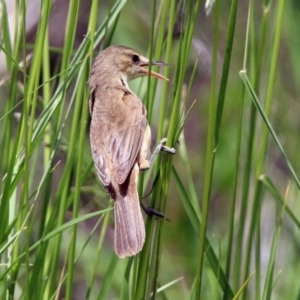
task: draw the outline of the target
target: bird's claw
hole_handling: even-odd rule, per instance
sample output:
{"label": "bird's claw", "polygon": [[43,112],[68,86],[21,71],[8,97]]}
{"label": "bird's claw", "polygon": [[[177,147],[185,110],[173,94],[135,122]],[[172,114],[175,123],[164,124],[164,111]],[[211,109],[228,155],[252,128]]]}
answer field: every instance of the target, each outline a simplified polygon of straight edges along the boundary
{"label": "bird's claw", "polygon": [[144,210],[147,215],[151,217],[151,216],[155,216],[161,218],[165,218],[164,214],[163,213],[158,211],[151,207],[147,207],[147,209],[145,206]]}
{"label": "bird's claw", "polygon": [[165,144],[167,140],[167,138],[163,138],[159,143],[161,146],[160,151],[166,152],[170,154],[174,154],[176,153],[176,149],[172,147],[172,148],[165,146]]}

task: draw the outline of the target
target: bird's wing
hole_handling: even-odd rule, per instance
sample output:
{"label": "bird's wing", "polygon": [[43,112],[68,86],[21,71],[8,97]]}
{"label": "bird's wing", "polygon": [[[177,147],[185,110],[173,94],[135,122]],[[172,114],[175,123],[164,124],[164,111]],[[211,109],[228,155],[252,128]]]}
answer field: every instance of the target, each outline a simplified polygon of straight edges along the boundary
{"label": "bird's wing", "polygon": [[129,93],[124,93],[122,101],[125,105],[127,112],[122,114],[118,127],[107,136],[107,144],[108,150],[111,156],[110,157],[115,173],[114,171],[115,180],[120,184],[124,183],[135,162],[142,145],[145,130],[147,125],[146,110],[144,106],[136,95]]}
{"label": "bird's wing", "polygon": [[[119,184],[124,183],[136,160],[142,144],[145,130],[147,125],[146,110],[144,106],[138,97],[130,92],[125,88],[120,88],[114,95],[114,100],[110,104],[106,103],[106,110],[99,115],[99,119],[105,115],[105,120],[101,121],[100,128],[94,129],[98,131],[97,134],[99,137],[99,130],[103,132],[100,139],[96,145],[92,146],[93,152],[93,156],[98,175],[105,186],[109,185],[113,181]],[[95,116],[93,114],[92,121]]]}

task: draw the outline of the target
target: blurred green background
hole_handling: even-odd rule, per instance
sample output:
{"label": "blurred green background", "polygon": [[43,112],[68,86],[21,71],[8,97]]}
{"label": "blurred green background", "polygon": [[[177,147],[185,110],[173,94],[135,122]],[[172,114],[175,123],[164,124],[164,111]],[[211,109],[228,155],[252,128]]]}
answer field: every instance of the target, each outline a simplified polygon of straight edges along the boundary
{"label": "blurred green background", "polygon": [[[110,207],[112,203],[97,177],[92,162],[89,143],[87,105],[89,97],[86,84],[91,56],[95,57],[100,50],[110,45],[125,45],[135,49],[145,56],[153,55],[161,49],[161,57],[153,58],[165,60],[168,56],[166,44],[170,34],[172,39],[168,71],[170,80],[167,89],[165,122],[160,121],[161,104],[166,83],[151,81],[153,98],[150,122],[155,147],[160,126],[164,127],[164,136],[168,133],[176,93],[181,90],[180,113],[185,114],[192,107],[176,146],[178,152],[172,159],[181,184],[171,175],[165,215],[170,221],[151,220],[164,223],[157,257],[148,266],[156,271],[147,277],[148,294],[144,294],[143,299],[148,299],[151,288],[164,286],[176,279],[181,279],[156,295],[156,299],[234,299],[222,285],[222,271],[236,299],[299,299],[300,241],[299,229],[300,217],[299,191],[285,158],[270,134],[265,137],[266,123],[256,108],[239,75],[244,65],[246,35],[249,31],[249,40],[246,67],[247,75],[296,174],[300,174],[299,144],[300,38],[299,33],[300,1],[252,1],[250,21],[247,29],[249,1],[222,1],[207,15],[202,0],[199,10],[194,11],[200,1],[116,1],[121,13],[112,10],[114,1],[99,1],[97,13],[97,29],[107,16],[113,20],[112,24],[106,23],[103,30],[104,38],[74,67],[76,74],[69,87],[63,70],[74,68],[71,59],[78,53],[79,44],[90,41],[91,19],[90,8],[97,1],[83,1],[78,11],[78,20],[72,20],[66,39],[65,30],[69,5],[69,1],[55,1],[49,7],[49,45],[43,40],[45,53],[40,57],[41,69],[37,68],[35,87],[41,85],[33,103],[29,101],[32,58],[25,69],[18,70],[13,60],[20,61],[37,46],[36,31],[40,13],[39,2],[32,1],[16,1],[18,7],[11,7],[10,1],[1,2],[0,51],[0,133],[1,137],[0,192],[1,243],[0,290],[1,299],[138,299],[139,273],[142,258],[119,260],[113,253],[113,219],[109,212],[96,217],[80,220],[73,212],[81,216]],[[24,103],[28,103],[28,116],[38,119],[50,111],[47,105],[56,101],[55,92],[63,85],[62,100],[57,100],[59,107],[37,142],[39,146],[27,155],[22,146],[27,137],[24,117]],[[195,230],[191,213],[187,207],[188,202],[198,205],[194,212],[207,226],[205,233],[211,245],[204,252],[204,258],[199,253],[199,231]],[[219,141],[214,149],[208,148],[208,138],[214,131],[218,118],[216,114],[210,115],[211,100],[216,113],[223,95],[224,103],[219,126]],[[148,97],[149,81],[145,78],[132,81],[129,85],[145,104]],[[19,43],[12,35],[9,48],[7,24],[13,24],[18,9],[20,18],[24,17]],[[208,203],[204,193],[208,174],[206,166],[209,151],[214,154]],[[190,47],[182,44],[188,31],[193,33],[188,57],[182,69],[183,50]],[[18,174],[18,157],[16,153],[25,154],[25,170],[14,182],[11,174]],[[172,34],[168,25],[161,26],[164,9],[169,22],[172,8],[176,8]],[[150,192],[156,173],[144,177],[143,196]],[[59,233],[61,238],[51,237],[31,251],[30,246],[42,241],[49,232]],[[207,255],[210,250],[215,253],[218,264],[213,267]],[[225,91],[220,92],[220,85],[225,76],[227,66],[229,68]],[[77,258],[72,269],[68,260],[73,249]],[[237,5],[235,31],[228,25],[234,18],[234,5]],[[78,228],[65,228],[61,227],[73,219]],[[200,214],[203,210],[203,201],[209,205],[206,216]],[[229,46],[228,34],[234,33],[232,50]],[[160,157],[155,170],[164,165],[164,157]],[[162,44],[155,42],[160,33],[164,38]],[[214,97],[211,90],[213,79],[216,83]],[[262,145],[266,142],[267,152],[263,156]],[[142,202],[151,205],[150,197],[146,197]],[[230,58],[228,66],[223,62],[227,54]],[[183,74],[183,84],[179,86],[179,74]],[[76,210],[72,204],[74,199],[79,202]],[[66,42],[70,43],[70,53],[66,51]],[[201,294],[195,292],[200,281]],[[193,11],[196,22],[190,21]],[[74,33],[74,45],[69,39]],[[279,42],[276,53],[276,36]],[[229,242],[230,231],[234,238]],[[40,187],[43,176],[47,177]],[[15,239],[14,234],[23,232]],[[51,79],[47,87],[47,76]],[[267,109],[269,95],[271,103]]]}

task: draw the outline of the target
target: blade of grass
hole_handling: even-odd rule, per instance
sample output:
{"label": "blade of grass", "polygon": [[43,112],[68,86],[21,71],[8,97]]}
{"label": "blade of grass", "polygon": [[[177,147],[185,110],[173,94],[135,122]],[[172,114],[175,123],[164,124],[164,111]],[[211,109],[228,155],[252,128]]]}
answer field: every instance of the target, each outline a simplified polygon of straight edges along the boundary
{"label": "blade of grass", "polygon": [[[205,254],[212,270],[215,275],[222,290],[224,292],[226,291],[228,297],[233,299],[234,294],[225,275],[224,271],[221,267],[218,258],[213,249],[208,238],[205,236],[205,243],[206,247],[205,250]],[[180,195],[183,204],[196,233],[200,231],[201,224],[200,220],[200,216],[197,211],[193,206],[189,196],[179,176],[179,175],[174,166],[172,166],[172,171],[176,184],[176,186]],[[195,299],[192,297],[191,295],[191,299]],[[195,295],[196,299],[198,297]],[[195,279],[196,281],[196,276]]]}
{"label": "blade of grass", "polygon": [[[230,65],[232,48],[235,29],[236,15],[237,14],[238,0],[234,0],[231,4],[230,14],[226,42],[226,50],[223,64],[221,81],[219,90],[217,107],[215,112],[215,88],[212,84],[210,95],[209,120],[207,137],[205,173],[202,208],[202,222],[200,232],[200,239],[198,259],[199,261],[199,267],[196,275],[195,294],[196,297],[200,297],[201,292],[203,265],[205,246],[205,241],[208,217],[208,210],[209,206],[212,183],[215,155],[219,140],[219,134],[227,85],[229,71]],[[213,29],[215,33],[214,44],[214,48],[217,48],[218,32],[218,26]],[[218,24],[219,15],[215,13],[215,24]],[[213,69],[212,74],[216,71]]]}
{"label": "blade of grass", "polygon": [[109,218],[111,217],[111,213],[106,213],[104,216],[104,220],[102,226],[98,244],[97,249],[95,253],[95,262],[94,267],[91,273],[90,278],[88,282],[88,285],[85,299],[87,300],[91,299],[91,292],[93,288],[95,282],[97,270],[99,267],[100,257],[104,239],[108,226]]}
{"label": "blade of grass", "polygon": [[273,196],[278,202],[281,206],[285,206],[285,210],[286,214],[288,214],[298,228],[300,229],[300,221],[294,213],[292,209],[286,204],[284,199],[281,195],[272,181],[268,176],[264,175],[260,176],[260,179],[268,189]]}
{"label": "blade of grass", "polygon": [[[73,116],[82,116],[79,120],[80,127],[79,129],[75,126],[73,126],[74,131],[73,135],[75,139],[73,142],[77,144],[77,163],[76,167],[73,208],[73,218],[77,218],[79,211],[81,188],[81,177],[83,165],[84,143],[85,143],[86,127],[88,115],[88,107],[82,99],[86,99],[88,94],[84,92],[86,89],[86,82],[88,77],[89,69],[87,62],[82,68],[78,75],[80,79],[78,89],[77,87],[75,111]],[[66,288],[66,299],[72,299],[73,283],[73,279],[75,259],[76,242],[77,234],[77,225],[74,225],[72,231],[73,229],[73,238],[70,247],[68,261],[68,274]],[[78,137],[78,129],[79,131],[79,140]]]}
{"label": "blade of grass", "polygon": [[237,293],[232,300],[238,300],[243,291],[249,282],[255,274],[255,272],[256,271],[252,272],[245,282],[243,284],[240,289],[239,289]]}
{"label": "blade of grass", "polygon": [[[236,206],[237,194],[239,179],[240,156],[241,152],[242,134],[244,114],[243,112],[244,108],[244,89],[242,86],[239,99],[241,99],[239,116],[237,131],[235,154],[235,165],[233,179],[234,179],[233,188],[231,199],[230,208],[229,222],[228,226],[229,230],[228,236],[227,247],[226,269],[225,273],[228,281],[230,277],[230,271],[232,263],[233,244],[233,240],[235,228],[235,218]],[[223,299],[228,299],[227,292],[226,290],[224,293]]]}
{"label": "blade of grass", "polygon": [[252,100],[261,116],[266,126],[266,127],[272,136],[278,148],[282,154],[289,169],[296,183],[298,188],[300,189],[300,183],[295,171],[292,165],[289,160],[287,155],[283,147],[280,142],[280,141],[275,132],[272,125],[257,96],[245,72],[246,71],[240,71],[240,76]]}
{"label": "blade of grass", "polygon": [[275,263],[276,255],[278,247],[281,232],[282,224],[283,219],[285,211],[287,198],[288,198],[289,188],[289,183],[286,190],[284,205],[282,207],[280,216],[276,223],[277,223],[276,229],[274,233],[272,244],[270,257],[268,266],[267,271],[262,299],[265,300],[270,299],[272,298],[273,282]]}
{"label": "blade of grass", "polygon": [[111,285],[112,278],[114,273],[116,269],[116,267],[119,261],[119,258],[114,254],[113,254],[110,261],[108,268],[105,273],[105,277],[99,294],[97,298],[97,300],[103,300],[107,299],[107,294],[110,289]]}
{"label": "blade of grass", "polygon": [[[65,223],[62,225],[56,228],[52,231],[48,233],[41,239],[35,243],[29,248],[29,252],[30,252],[38,248],[39,246],[48,241],[65,230],[79,223],[89,219],[100,215],[110,211],[112,210],[112,208],[108,208],[102,210],[84,215]],[[22,253],[17,259],[14,263],[18,263],[16,262],[25,256],[26,253]],[[5,272],[0,278],[1,281],[5,275]],[[8,269],[6,272],[9,271]]]}

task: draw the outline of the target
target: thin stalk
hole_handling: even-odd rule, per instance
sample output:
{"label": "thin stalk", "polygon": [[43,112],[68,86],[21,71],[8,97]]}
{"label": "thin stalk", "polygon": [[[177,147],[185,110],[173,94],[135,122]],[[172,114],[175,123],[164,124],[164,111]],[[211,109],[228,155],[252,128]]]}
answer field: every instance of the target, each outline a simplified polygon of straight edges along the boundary
{"label": "thin stalk", "polygon": [[[149,298],[152,290],[152,298],[155,300],[158,286],[158,281],[159,269],[161,261],[161,238],[164,222],[156,222],[156,228],[155,232],[157,233],[154,237],[153,248],[153,254],[151,259],[153,267],[150,269],[149,278],[152,279],[153,277],[153,284],[147,287],[151,287],[146,294]],[[176,13],[175,15],[176,10],[175,1],[171,1],[168,29],[167,43],[166,50],[166,58],[168,62],[170,60],[173,41],[173,32],[175,19]],[[154,207],[160,207],[161,212],[165,212],[166,208],[166,198],[164,196],[161,201],[154,200]],[[163,111],[165,110],[166,102],[167,98],[167,91],[168,87],[167,83],[164,83],[163,88],[163,100],[161,106]],[[163,195],[167,195],[169,190],[169,183],[161,188],[165,187]],[[162,118],[159,123],[161,125],[165,122]],[[160,140],[161,136],[159,135],[163,132],[158,132],[158,137]],[[167,73],[170,71],[168,67],[165,72]],[[162,111],[160,117],[162,117],[163,113]],[[158,162],[157,160],[156,166],[158,166]],[[169,167],[172,165],[169,163]]]}
{"label": "thin stalk", "polygon": [[[255,133],[257,114],[256,106],[251,102],[249,122],[248,124],[249,132],[246,144],[246,159],[244,167],[242,189],[242,193],[239,223],[237,236],[235,262],[236,260],[235,269],[235,274],[234,281],[236,289],[240,284],[241,276],[240,278],[242,264],[243,246],[244,235],[246,235],[245,230],[247,220],[246,216],[248,211],[250,183],[252,173],[251,168],[253,161],[253,154],[255,150],[255,139],[256,131]],[[254,89],[258,95],[259,93],[259,87],[263,64],[263,59],[265,51],[267,28],[268,28],[270,7],[264,3],[262,23],[260,27],[259,42],[257,48],[256,47],[257,29],[255,25],[254,10],[254,1],[251,1],[250,9],[254,12],[251,13],[250,32],[250,70],[251,82],[254,82]]]}
{"label": "thin stalk", "polygon": [[[243,275],[244,281],[244,282],[248,280],[247,279],[249,275],[250,268],[251,254],[253,249],[252,244],[253,236],[256,229],[256,227],[259,222],[258,218],[260,218],[261,200],[262,202],[263,194],[263,187],[261,181],[257,181],[256,187],[253,199],[254,200],[252,205],[251,216],[249,232],[247,239],[246,247],[245,262],[244,277]],[[246,300],[247,298],[247,289],[244,289],[242,299]]]}
{"label": "thin stalk", "polygon": [[[78,148],[77,156],[76,158],[77,162],[75,174],[75,192],[73,206],[73,218],[77,217],[79,212],[80,194],[83,159],[84,146],[85,140],[87,119],[88,113],[88,107],[82,99],[86,99],[87,94],[83,92],[86,90],[86,83],[88,76],[88,70],[89,70],[87,62],[83,66],[81,70],[78,75],[79,81],[76,95],[75,108],[74,115],[81,115],[80,122],[80,128],[73,126],[74,130],[74,139],[71,141],[76,144]],[[66,288],[66,299],[72,299],[73,283],[74,267],[75,259],[75,255],[77,236],[77,225],[74,225],[73,230],[73,237],[71,242],[69,255],[68,260],[68,274]],[[79,140],[78,137],[78,130],[79,132]]]}
{"label": "thin stalk", "polygon": [[[236,202],[237,194],[239,173],[240,161],[241,146],[242,140],[243,127],[243,123],[244,113],[243,114],[244,106],[244,96],[245,98],[244,91],[245,91],[244,86],[242,86],[240,95],[239,99],[241,99],[239,117],[237,129],[236,145],[235,154],[235,165],[234,174],[233,179],[234,177],[234,182],[231,200],[230,207],[230,211],[228,228],[229,228],[227,247],[227,251],[226,266],[225,273],[228,280],[230,279],[230,270],[232,263],[233,244],[233,240],[235,225],[234,227],[235,219]],[[227,299],[227,290],[224,293],[223,299]]]}
{"label": "thin stalk", "polygon": [[276,259],[276,255],[279,243],[280,236],[282,227],[282,223],[286,208],[286,202],[288,197],[290,185],[288,184],[285,195],[283,204],[279,218],[276,221],[276,228],[274,234],[273,239],[270,256],[265,282],[263,294],[262,299],[265,300],[271,299],[271,296],[273,287],[273,283],[274,271]]}
{"label": "thin stalk", "polygon": [[[213,97],[210,101],[209,112],[209,119],[206,151],[205,176],[202,207],[202,222],[200,232],[200,240],[198,257],[199,261],[199,267],[197,271],[195,289],[195,296],[200,298],[201,291],[202,277],[203,263],[205,251],[205,241],[208,217],[208,213],[212,183],[215,155],[219,140],[219,134],[226,92],[228,76],[229,72],[232,48],[235,29],[236,16],[237,12],[238,0],[233,0],[231,6],[228,29],[226,44],[226,51],[223,64],[222,74],[218,98],[217,110],[215,113],[215,106]],[[214,92],[211,91],[211,96],[214,96]]]}
{"label": "thin stalk", "polygon": [[[281,0],[277,2],[277,14],[275,18],[276,22],[275,33],[274,31],[274,36],[271,48],[272,49],[271,53],[266,91],[264,110],[268,118],[270,116],[273,99],[275,83],[276,76],[277,72],[278,56],[279,51],[284,14],[285,10],[284,11],[286,0]],[[256,172],[257,176],[261,175],[264,169],[266,158],[269,132],[267,127],[263,125],[262,132],[261,141],[258,161],[257,168]]]}
{"label": "thin stalk", "polygon": [[262,219],[261,212],[261,204],[260,206],[256,208],[257,219],[256,221],[255,240],[255,270],[256,274],[255,279],[255,298],[260,300],[261,296],[261,231],[261,217]]}
{"label": "thin stalk", "polygon": [[[148,68],[149,70],[149,74],[147,78],[147,93],[145,101],[145,105],[146,107],[149,120],[151,120],[152,113],[153,107],[153,98],[150,99],[150,93],[153,89],[149,88],[151,87],[151,77],[150,72],[151,74],[152,65],[150,64]],[[149,50],[149,60],[152,61],[153,55],[154,32],[155,27],[156,11],[156,0],[154,0],[152,6],[152,14],[150,39]]]}
{"label": "thin stalk", "polygon": [[232,49],[234,37],[235,29],[236,18],[238,5],[239,0],[233,0],[231,4],[227,36],[226,39],[226,46],[225,53],[222,70],[222,74],[219,91],[218,97],[218,101],[216,118],[214,144],[214,148],[216,149],[218,145],[219,141],[219,135],[225,100],[229,71],[230,66]]}
{"label": "thin stalk", "polygon": [[87,300],[91,299],[92,291],[94,284],[95,286],[95,281],[97,273],[99,268],[99,264],[100,260],[101,252],[103,245],[105,234],[106,234],[109,223],[110,217],[111,217],[111,213],[106,213],[102,224],[101,231],[98,244],[97,249],[95,252],[95,261],[93,270],[92,270],[90,278],[89,277],[87,292],[85,298]]}

